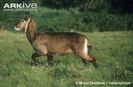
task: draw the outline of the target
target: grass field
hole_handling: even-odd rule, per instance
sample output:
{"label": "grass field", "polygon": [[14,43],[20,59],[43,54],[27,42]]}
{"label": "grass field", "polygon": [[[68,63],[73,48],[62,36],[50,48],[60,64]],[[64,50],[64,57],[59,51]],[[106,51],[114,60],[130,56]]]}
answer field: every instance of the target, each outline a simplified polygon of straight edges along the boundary
{"label": "grass field", "polygon": [[[72,54],[68,54],[63,56],[56,56],[54,59],[55,65],[51,67],[48,67],[44,66],[46,61],[46,57],[40,57],[39,60],[41,65],[42,63],[42,66],[32,67],[29,63],[31,60],[31,55],[33,51],[24,34],[16,32],[12,32],[1,30],[0,33],[0,87],[91,87],[89,86],[98,87],[129,87],[133,87],[133,37],[133,32],[106,32],[98,33],[100,32],[90,33],[83,33],[90,39],[90,43],[93,47],[93,48],[90,55],[96,56],[99,67],[98,69],[94,68],[92,64],[89,63],[86,67],[82,62],[81,59],[76,56]],[[80,84],[76,84],[76,82],[81,82],[79,81],[86,82],[108,82],[104,85],[100,85]],[[109,82],[131,82],[132,84],[128,85],[111,85],[107,83]]]}

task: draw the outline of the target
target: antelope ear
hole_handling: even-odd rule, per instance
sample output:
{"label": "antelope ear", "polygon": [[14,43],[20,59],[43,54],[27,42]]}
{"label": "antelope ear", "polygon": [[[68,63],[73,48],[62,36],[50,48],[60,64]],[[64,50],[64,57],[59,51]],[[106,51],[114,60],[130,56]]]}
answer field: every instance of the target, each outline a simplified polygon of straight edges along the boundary
{"label": "antelope ear", "polygon": [[28,17],[24,17],[24,20],[27,21],[28,21]]}
{"label": "antelope ear", "polygon": [[32,17],[30,16],[28,16],[28,20],[26,21],[31,22],[32,22]]}
{"label": "antelope ear", "polygon": [[24,20],[30,22],[31,21],[31,17],[27,16],[23,18]]}

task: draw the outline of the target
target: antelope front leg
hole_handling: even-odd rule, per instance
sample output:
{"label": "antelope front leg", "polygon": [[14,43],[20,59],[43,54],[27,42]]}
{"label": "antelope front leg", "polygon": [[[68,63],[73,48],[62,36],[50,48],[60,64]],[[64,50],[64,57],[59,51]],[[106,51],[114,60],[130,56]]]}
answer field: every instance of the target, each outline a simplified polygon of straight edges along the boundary
{"label": "antelope front leg", "polygon": [[33,62],[30,64],[34,65],[38,65],[38,60],[36,58],[40,56],[39,54],[35,53],[33,53],[31,57],[32,57]]}
{"label": "antelope front leg", "polygon": [[51,54],[47,54],[48,65],[52,66],[53,64],[53,55]]}

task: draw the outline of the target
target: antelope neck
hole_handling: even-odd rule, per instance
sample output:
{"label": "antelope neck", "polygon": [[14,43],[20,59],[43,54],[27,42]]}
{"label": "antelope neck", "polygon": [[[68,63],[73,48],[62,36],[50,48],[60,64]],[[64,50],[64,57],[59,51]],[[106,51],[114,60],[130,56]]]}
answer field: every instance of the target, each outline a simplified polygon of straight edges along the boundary
{"label": "antelope neck", "polygon": [[26,34],[28,41],[32,44],[35,39],[36,33],[37,33],[35,27],[31,27],[31,25],[28,25],[27,29]]}

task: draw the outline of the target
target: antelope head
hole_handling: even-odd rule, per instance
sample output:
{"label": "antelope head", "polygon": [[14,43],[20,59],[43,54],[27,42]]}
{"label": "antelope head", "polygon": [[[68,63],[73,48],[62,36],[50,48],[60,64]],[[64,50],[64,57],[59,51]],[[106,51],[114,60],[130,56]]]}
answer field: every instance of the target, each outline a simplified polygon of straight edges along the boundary
{"label": "antelope head", "polygon": [[28,27],[28,25],[30,21],[30,17],[26,18],[24,18],[19,21],[19,22],[15,24],[15,30],[17,31],[21,31],[26,32]]}

